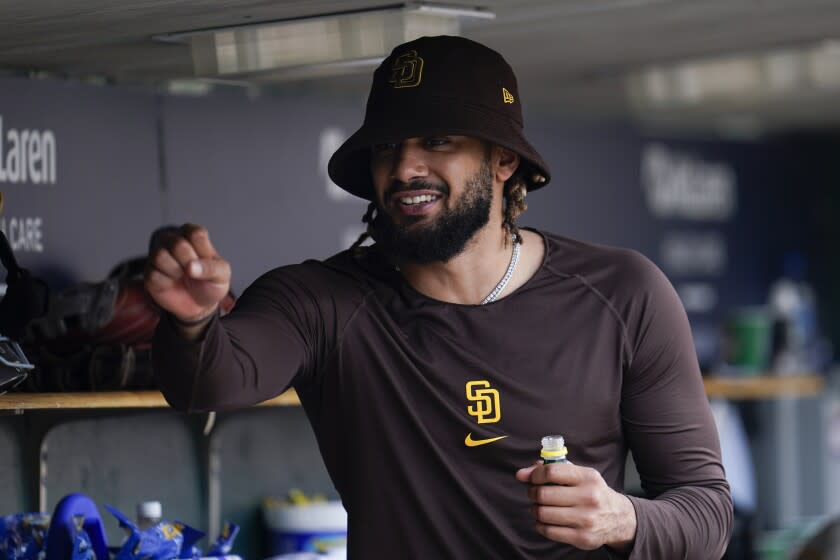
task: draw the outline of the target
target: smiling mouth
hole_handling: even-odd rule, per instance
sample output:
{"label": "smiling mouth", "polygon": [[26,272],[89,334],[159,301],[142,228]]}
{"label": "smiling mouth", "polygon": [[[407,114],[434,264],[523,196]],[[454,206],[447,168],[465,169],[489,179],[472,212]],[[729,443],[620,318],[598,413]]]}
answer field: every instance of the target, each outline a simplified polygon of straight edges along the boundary
{"label": "smiling mouth", "polygon": [[396,197],[398,202],[401,206],[408,207],[429,204],[441,198],[441,195],[420,195],[416,196]]}

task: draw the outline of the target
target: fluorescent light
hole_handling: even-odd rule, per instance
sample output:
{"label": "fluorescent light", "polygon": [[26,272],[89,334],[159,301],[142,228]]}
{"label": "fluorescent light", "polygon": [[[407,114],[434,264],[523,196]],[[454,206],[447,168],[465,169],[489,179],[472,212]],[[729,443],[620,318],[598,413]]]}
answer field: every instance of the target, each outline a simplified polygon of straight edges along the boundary
{"label": "fluorescent light", "polygon": [[807,62],[808,74],[815,86],[822,89],[835,89],[840,88],[840,42],[836,41],[826,41],[813,50],[809,53]]}
{"label": "fluorescent light", "polygon": [[259,83],[274,82],[286,82],[317,78],[321,78],[369,72],[375,69],[382,61],[384,56],[374,57],[318,64],[310,64],[272,69],[251,73],[247,76],[250,81]]}
{"label": "fluorescent light", "polygon": [[475,19],[495,19],[495,13],[486,10],[482,8],[472,8],[420,3],[408,4],[406,9],[420,13],[445,16],[450,17],[463,17]]}
{"label": "fluorescent light", "polygon": [[332,75],[365,70],[377,65],[398,44],[426,35],[459,35],[460,19],[468,17],[486,19],[495,17],[494,13],[481,9],[450,5],[410,2],[377,8],[336,13],[321,16],[183,32],[158,36],[161,41],[188,43],[191,47],[195,75],[201,77],[222,77],[229,78],[257,76],[263,79],[283,80]]}
{"label": "fluorescent light", "polygon": [[794,95],[822,92],[840,91],[840,41],[828,41],[758,52],[690,60],[679,63],[648,68],[627,74],[626,84],[629,97],[640,110],[677,109],[691,106],[730,105],[781,100]]}

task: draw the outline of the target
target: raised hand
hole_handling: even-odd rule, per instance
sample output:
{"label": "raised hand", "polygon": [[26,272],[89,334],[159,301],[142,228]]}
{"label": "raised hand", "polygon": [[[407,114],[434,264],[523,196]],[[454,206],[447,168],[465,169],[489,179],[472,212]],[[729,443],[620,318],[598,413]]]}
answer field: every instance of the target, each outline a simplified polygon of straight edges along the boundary
{"label": "raised hand", "polygon": [[145,288],[157,304],[183,322],[191,323],[211,315],[230,290],[231,269],[229,263],[220,257],[210,241],[209,234],[205,228],[192,224],[185,224],[176,231],[165,232],[156,236],[149,257],[145,277]]}

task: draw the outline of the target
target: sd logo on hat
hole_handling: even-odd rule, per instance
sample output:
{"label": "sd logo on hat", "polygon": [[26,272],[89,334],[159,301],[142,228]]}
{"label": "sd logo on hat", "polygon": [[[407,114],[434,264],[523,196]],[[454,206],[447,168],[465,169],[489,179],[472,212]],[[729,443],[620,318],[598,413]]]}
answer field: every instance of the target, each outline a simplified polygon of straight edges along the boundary
{"label": "sd logo on hat", "polygon": [[395,59],[392,68],[392,76],[389,81],[395,88],[414,87],[420,84],[422,77],[423,59],[417,56],[417,52],[412,50],[400,56]]}

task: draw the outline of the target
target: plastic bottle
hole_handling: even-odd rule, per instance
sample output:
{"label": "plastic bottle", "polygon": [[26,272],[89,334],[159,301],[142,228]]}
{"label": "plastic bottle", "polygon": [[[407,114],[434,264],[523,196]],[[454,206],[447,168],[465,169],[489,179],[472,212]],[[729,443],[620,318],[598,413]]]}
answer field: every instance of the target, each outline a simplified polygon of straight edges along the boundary
{"label": "plastic bottle", "polygon": [[784,375],[813,371],[817,366],[814,359],[813,352],[817,336],[816,300],[813,289],[805,280],[806,264],[802,253],[792,252],[785,256],[784,275],[772,284],[768,299],[776,323],[774,344],[773,369],[778,373]]}
{"label": "plastic bottle", "polygon": [[568,462],[566,455],[567,455],[567,449],[565,445],[564,437],[560,435],[550,435],[542,438],[541,442],[542,446],[542,449],[540,454],[544,464],[557,463],[564,463]]}
{"label": "plastic bottle", "polygon": [[158,501],[145,501],[138,504],[136,510],[137,524],[138,528],[142,531],[154,526],[162,520],[162,504]]}

